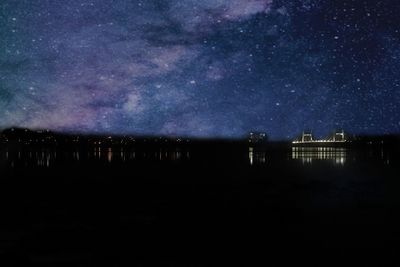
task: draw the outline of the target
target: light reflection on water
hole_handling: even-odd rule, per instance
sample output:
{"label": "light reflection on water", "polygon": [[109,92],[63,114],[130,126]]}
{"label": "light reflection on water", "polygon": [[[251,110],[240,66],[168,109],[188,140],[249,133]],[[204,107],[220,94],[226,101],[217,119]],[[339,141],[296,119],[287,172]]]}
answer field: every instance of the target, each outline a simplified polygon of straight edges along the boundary
{"label": "light reflection on water", "polygon": [[[346,162],[348,157],[346,148],[326,147],[292,147],[290,156],[289,156],[288,160],[293,161],[300,161],[304,164],[311,164],[316,161],[320,161],[331,162],[336,165],[344,165]],[[264,150],[259,150],[253,147],[249,147],[248,154],[248,158],[250,165],[258,165],[267,164],[267,160],[268,156],[273,157],[273,152],[269,152]]]}
{"label": "light reflection on water", "polygon": [[32,151],[16,151],[5,149],[7,150],[0,151],[0,166],[19,167],[23,166],[24,167],[32,166],[43,167],[49,167],[56,161],[57,157],[57,152],[53,150],[47,149],[40,149]]}
{"label": "light reflection on water", "polygon": [[55,150],[50,149],[18,150],[5,149],[0,152],[0,167],[8,166],[13,168],[22,167],[50,167],[56,163],[79,163],[87,161],[103,162],[107,163],[120,162],[120,163],[143,160],[148,161],[181,161],[190,159],[190,152],[177,149],[160,149],[154,152],[129,150],[98,147],[95,148],[88,151],[76,149],[76,150],[59,152],[58,155]]}
{"label": "light reflection on water", "polygon": [[[88,159],[93,159],[101,161],[105,161],[109,163],[116,162],[125,162],[137,160],[145,160],[168,161],[177,161],[191,158],[189,152],[184,152],[178,149],[174,150],[174,149],[167,150],[161,149],[157,151],[139,151],[119,149],[114,150],[111,148],[103,148],[99,147],[94,149],[92,153],[88,153]],[[79,156],[77,159],[79,160]]]}
{"label": "light reflection on water", "polygon": [[253,147],[249,147],[249,152],[248,156],[250,165],[261,164],[265,164],[267,160],[267,156],[265,151],[258,151],[254,148]]}
{"label": "light reflection on water", "polygon": [[155,149],[149,151],[120,148],[102,147],[95,147],[88,150],[80,149],[72,149],[68,151],[63,151],[51,149],[28,149],[14,150],[6,148],[0,151],[0,168],[9,167],[13,168],[28,167],[39,167],[48,168],[58,164],[68,165],[69,164],[84,164],[87,162],[107,164],[115,164],[134,162],[185,162],[199,160],[215,160],[215,155],[221,160],[221,164],[229,163],[232,160],[240,159],[243,164],[251,166],[266,166],[274,164],[281,164],[285,162],[300,162],[305,165],[309,165],[320,162],[327,162],[339,166],[347,165],[351,163],[368,159],[381,162],[386,165],[394,164],[390,155],[385,149],[366,150],[361,153],[348,148],[338,147],[291,147],[290,150],[280,150],[276,152],[255,147],[247,147],[247,156],[245,150],[238,150],[237,154],[227,156],[226,152],[215,154],[215,151],[202,150],[199,153],[188,149],[172,147]]}
{"label": "light reflection on water", "polygon": [[292,153],[291,158],[294,160],[300,160],[304,164],[311,164],[315,161],[330,161],[337,165],[343,165],[346,163],[348,155],[346,154],[348,153],[347,148],[339,147],[292,147]]}

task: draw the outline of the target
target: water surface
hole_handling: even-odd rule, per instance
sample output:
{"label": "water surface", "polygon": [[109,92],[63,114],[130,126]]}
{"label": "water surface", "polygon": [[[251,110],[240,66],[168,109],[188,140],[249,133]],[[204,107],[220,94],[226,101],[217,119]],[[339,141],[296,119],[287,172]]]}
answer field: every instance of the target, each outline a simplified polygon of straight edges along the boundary
{"label": "water surface", "polygon": [[349,148],[331,147],[305,148],[284,146],[271,148],[263,148],[232,144],[222,146],[178,146],[141,148],[101,147],[57,149],[34,147],[3,147],[0,153],[1,175],[0,202],[2,221],[0,225],[0,260],[9,266],[100,266],[154,266],[253,266],[257,264],[279,266],[306,263],[322,266],[336,266],[344,263],[382,265],[383,257],[388,264],[393,264],[397,246],[388,246],[389,242],[397,240],[397,219],[395,215],[399,204],[396,189],[399,171],[399,156],[396,150],[385,148]]}

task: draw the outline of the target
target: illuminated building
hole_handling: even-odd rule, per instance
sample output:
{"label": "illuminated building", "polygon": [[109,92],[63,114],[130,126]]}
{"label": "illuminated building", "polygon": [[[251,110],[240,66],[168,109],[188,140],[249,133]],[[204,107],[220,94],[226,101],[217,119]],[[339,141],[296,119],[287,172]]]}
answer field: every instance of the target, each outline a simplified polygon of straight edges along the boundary
{"label": "illuminated building", "polygon": [[328,137],[324,139],[314,139],[314,138],[311,132],[303,132],[301,136],[292,142],[292,144],[298,145],[307,144],[313,145],[326,144],[337,144],[344,143],[348,142],[346,135],[342,129],[341,131],[337,131]]}
{"label": "illuminated building", "polygon": [[253,132],[252,131],[249,135],[248,142],[253,144],[262,143],[266,142],[267,141],[267,137],[266,133],[258,132],[259,133]]}

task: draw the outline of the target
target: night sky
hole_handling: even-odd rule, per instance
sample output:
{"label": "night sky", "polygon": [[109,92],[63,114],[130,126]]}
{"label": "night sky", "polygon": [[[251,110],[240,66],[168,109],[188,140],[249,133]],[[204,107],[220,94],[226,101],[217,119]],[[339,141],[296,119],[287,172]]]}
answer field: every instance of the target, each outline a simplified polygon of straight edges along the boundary
{"label": "night sky", "polygon": [[68,132],[155,135],[180,135],[202,137],[239,137],[251,131],[265,131],[274,139],[292,138],[305,129],[313,130],[317,135],[323,136],[338,128],[353,133],[381,134],[400,133],[400,4],[398,0],[157,0],[136,1],[116,0],[0,0],[0,129],[12,126],[49,129]]}

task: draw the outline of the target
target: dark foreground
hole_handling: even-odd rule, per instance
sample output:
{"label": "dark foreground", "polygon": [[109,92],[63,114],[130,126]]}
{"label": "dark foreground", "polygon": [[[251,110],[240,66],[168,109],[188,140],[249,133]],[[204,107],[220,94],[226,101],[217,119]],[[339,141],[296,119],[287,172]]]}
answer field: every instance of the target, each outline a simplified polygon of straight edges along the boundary
{"label": "dark foreground", "polygon": [[400,200],[397,188],[399,177],[399,157],[397,148],[329,148],[295,149],[288,147],[278,147],[261,150],[238,144],[216,146],[176,147],[129,150],[110,148],[61,149],[3,147],[1,151],[0,170],[1,177],[0,194],[0,266],[301,266],[397,266],[396,259],[399,249],[399,221],[396,217]]}

